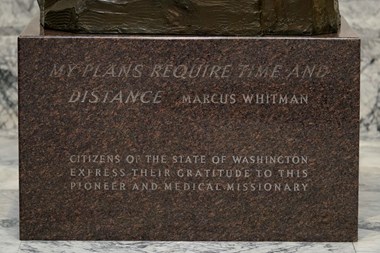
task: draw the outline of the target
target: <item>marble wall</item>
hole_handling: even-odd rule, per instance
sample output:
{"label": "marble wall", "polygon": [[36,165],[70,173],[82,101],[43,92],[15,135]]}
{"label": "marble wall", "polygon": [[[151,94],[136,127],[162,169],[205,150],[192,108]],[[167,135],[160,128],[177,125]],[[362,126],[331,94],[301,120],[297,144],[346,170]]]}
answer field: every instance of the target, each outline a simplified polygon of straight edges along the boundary
{"label": "marble wall", "polygon": [[[36,0],[1,0],[0,5],[0,128],[14,128],[17,124],[17,98],[16,94],[17,86],[17,63],[16,58],[17,36],[32,17],[38,13],[38,8]],[[340,0],[340,6],[342,14],[359,34],[362,38],[362,83],[361,106],[361,115],[365,122],[369,122],[367,115],[374,111],[375,106],[380,108],[380,100],[377,96],[380,86],[380,7],[379,0]]]}
{"label": "marble wall", "polygon": [[17,127],[17,36],[21,33],[25,26],[33,16],[37,14],[38,10],[38,6],[36,0],[0,0],[0,129],[13,129]]}
{"label": "marble wall", "polygon": [[364,124],[371,123],[371,130],[375,130],[377,127],[380,133],[380,4],[379,0],[341,0],[340,8],[342,14],[348,21],[362,39],[362,59],[361,90],[361,115]]}

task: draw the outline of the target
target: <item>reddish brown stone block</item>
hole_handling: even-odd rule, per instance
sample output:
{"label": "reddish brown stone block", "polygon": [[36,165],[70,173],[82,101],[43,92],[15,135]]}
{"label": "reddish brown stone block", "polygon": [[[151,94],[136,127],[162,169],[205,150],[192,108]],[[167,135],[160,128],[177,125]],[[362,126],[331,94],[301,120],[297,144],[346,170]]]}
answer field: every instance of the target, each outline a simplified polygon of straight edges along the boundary
{"label": "reddish brown stone block", "polygon": [[357,241],[358,185],[360,42],[344,25],[340,35],[325,37],[184,37],[96,36],[26,32],[19,38],[20,194],[20,238],[25,240],[177,240],[298,241]]}

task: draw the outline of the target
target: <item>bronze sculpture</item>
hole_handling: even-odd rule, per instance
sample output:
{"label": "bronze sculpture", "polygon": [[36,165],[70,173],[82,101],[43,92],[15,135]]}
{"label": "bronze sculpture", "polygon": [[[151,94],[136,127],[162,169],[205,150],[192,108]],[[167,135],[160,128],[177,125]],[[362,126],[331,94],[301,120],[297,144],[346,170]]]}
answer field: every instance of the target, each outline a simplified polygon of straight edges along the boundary
{"label": "bronze sculpture", "polygon": [[339,31],[340,19],[338,4],[338,0],[233,0],[229,1],[223,0],[38,0],[41,8],[41,22],[44,27],[66,31],[86,33],[114,33],[137,34],[186,35],[239,35],[244,36],[267,35],[307,35],[333,33]]}

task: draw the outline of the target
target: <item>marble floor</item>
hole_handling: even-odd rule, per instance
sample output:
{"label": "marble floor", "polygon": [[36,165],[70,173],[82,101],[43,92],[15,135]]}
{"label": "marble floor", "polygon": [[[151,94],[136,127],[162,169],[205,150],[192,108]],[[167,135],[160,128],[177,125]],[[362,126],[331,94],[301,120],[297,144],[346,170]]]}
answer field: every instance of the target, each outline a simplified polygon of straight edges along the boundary
{"label": "marble floor", "polygon": [[298,243],[276,242],[249,242],[245,243],[235,242],[130,242],[92,242],[70,241],[20,241],[18,234],[19,221],[18,216],[18,151],[16,133],[0,133],[0,253],[29,253],[42,252],[51,253],[104,252],[108,253],[125,252],[179,252],[183,253],[192,252],[211,253],[215,252],[248,253],[252,252],[257,253],[269,252],[306,253],[310,252],[321,253],[327,252],[348,253],[354,252],[367,253],[380,253],[380,136],[368,138],[363,137],[361,142],[360,161],[360,199],[359,222],[359,242],[355,243]]}

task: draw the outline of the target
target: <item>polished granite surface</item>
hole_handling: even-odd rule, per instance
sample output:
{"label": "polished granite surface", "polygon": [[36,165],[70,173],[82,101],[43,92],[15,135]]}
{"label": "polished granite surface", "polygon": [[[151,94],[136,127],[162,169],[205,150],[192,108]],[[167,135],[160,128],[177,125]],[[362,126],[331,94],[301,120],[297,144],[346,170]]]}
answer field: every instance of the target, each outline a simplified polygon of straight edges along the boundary
{"label": "polished granite surface", "polygon": [[[276,253],[283,252],[314,252],[318,253],[329,252],[343,252],[380,253],[380,136],[371,136],[371,138],[362,138],[360,158],[361,165],[360,179],[359,242],[355,243],[236,243],[217,243],[145,242],[20,242],[18,238],[18,160],[16,132],[6,134],[0,131],[0,253],[27,252],[45,252],[49,253],[62,252],[128,252],[202,252],[206,253],[221,252],[235,252],[253,253],[270,252]],[[380,78],[380,9],[379,0],[340,0],[340,7],[343,15],[358,33],[362,39],[362,85],[361,114],[363,118],[371,109],[375,101]],[[0,78],[3,73],[11,73],[10,78],[1,80],[8,84],[16,81],[17,71],[16,50],[17,36],[36,13],[38,8],[35,0],[0,0]],[[8,120],[7,124],[12,128],[17,118],[13,116],[12,120]],[[12,85],[2,87],[13,87]]]}
{"label": "polished granite surface", "polygon": [[29,252],[44,252],[48,253],[63,252],[105,252],[109,253],[120,252],[202,252],[206,253],[220,252],[243,253],[284,252],[295,253],[312,252],[321,253],[326,252],[349,253],[353,252],[370,253],[380,253],[380,136],[373,134],[369,137],[362,136],[360,155],[360,178],[359,241],[355,243],[298,243],[276,242],[115,242],[91,242],[69,241],[20,241],[18,231],[19,226],[18,213],[18,157],[17,134],[0,132],[0,253]]}

